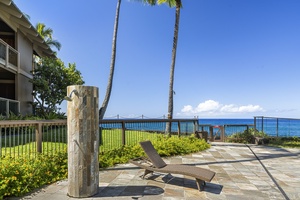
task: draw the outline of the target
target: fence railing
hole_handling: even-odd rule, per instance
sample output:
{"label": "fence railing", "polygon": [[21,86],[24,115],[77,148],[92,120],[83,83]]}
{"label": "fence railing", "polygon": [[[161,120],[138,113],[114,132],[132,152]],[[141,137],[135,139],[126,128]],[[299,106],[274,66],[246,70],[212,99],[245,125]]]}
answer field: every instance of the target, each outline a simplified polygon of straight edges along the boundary
{"label": "fence railing", "polygon": [[9,117],[10,112],[11,113],[15,113],[13,114],[18,115],[20,112],[20,102],[16,100],[14,100],[3,98],[0,97],[0,115],[7,117]]}
{"label": "fence railing", "polygon": [[32,156],[36,155],[43,152],[47,154],[52,154],[58,151],[66,150],[67,144],[67,120],[4,120],[0,122],[0,157],[16,157],[21,155]]}
{"label": "fence railing", "polygon": [[180,136],[189,135],[193,134],[198,128],[198,119],[136,119],[114,119],[112,120],[100,120],[100,138],[101,150],[110,149],[124,145],[136,144],[140,141],[148,139],[156,139],[160,135],[166,133],[167,123],[171,123],[171,134]]}
{"label": "fence railing", "polygon": [[[100,151],[109,150],[120,147],[124,145],[133,145],[143,140],[149,139],[154,140],[166,133],[167,123],[171,123],[171,134],[174,135],[184,136],[193,134],[197,131],[208,131],[209,141],[226,141],[226,138],[232,134],[242,132],[251,128],[264,132],[271,136],[283,136],[281,137],[299,136],[300,128],[300,120],[287,118],[259,117],[255,117],[254,124],[230,124],[222,125],[198,124],[198,119],[124,119],[100,120],[99,125]],[[25,154],[30,156],[39,153],[51,154],[58,151],[67,149],[67,120],[2,120],[0,123],[1,138],[0,136],[0,158],[4,156],[14,157]]]}
{"label": "fence railing", "polygon": [[218,141],[225,142],[227,137],[233,134],[238,133],[244,132],[245,130],[249,130],[249,128],[253,128],[255,126],[252,124],[233,124],[217,125],[203,124],[199,124],[199,130],[208,132],[208,137],[209,141]]}
{"label": "fence railing", "polygon": [[13,48],[1,39],[0,40],[0,63],[4,65],[6,67],[11,69],[16,72],[18,71],[19,65],[19,52]]}
{"label": "fence railing", "polygon": [[254,128],[259,131],[261,131],[265,133],[270,136],[277,137],[300,137],[300,119],[290,118],[283,118],[271,117],[257,116],[255,117],[254,118]]}
{"label": "fence railing", "polygon": [[[67,147],[67,120],[4,120],[0,122],[0,160],[2,156],[15,157],[22,155],[30,156],[34,156],[38,153],[52,154],[58,151],[64,151]],[[150,139],[157,139],[160,135],[165,133],[167,123],[171,123],[171,134],[174,134],[182,136],[194,134],[198,127],[198,120],[180,119],[175,119],[171,120],[165,119],[151,119],[125,120],[100,120],[99,126],[100,128],[100,151],[109,150],[120,147],[124,145],[133,145],[143,140]]]}

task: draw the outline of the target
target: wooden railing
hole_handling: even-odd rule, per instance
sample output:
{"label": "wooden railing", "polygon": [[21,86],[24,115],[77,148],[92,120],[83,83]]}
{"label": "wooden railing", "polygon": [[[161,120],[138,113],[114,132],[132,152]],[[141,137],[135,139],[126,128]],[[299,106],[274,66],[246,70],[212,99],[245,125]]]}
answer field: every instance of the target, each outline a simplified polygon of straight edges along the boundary
{"label": "wooden railing", "polygon": [[67,140],[67,120],[0,120],[0,157],[16,157],[22,155],[30,156],[34,156],[38,153],[44,152],[47,154],[52,154],[57,151],[60,151],[66,148]]}

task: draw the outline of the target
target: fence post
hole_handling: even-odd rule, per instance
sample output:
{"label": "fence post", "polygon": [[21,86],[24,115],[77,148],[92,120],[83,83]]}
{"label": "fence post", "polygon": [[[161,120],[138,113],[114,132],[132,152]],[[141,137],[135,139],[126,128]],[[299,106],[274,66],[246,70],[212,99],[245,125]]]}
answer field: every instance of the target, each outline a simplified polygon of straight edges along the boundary
{"label": "fence post", "polygon": [[254,117],[254,130],[255,134],[257,130],[256,123],[256,117]]}
{"label": "fence post", "polygon": [[[199,130],[199,123],[198,119],[194,121],[194,132],[193,130],[194,133]],[[203,128],[202,126],[202,130],[203,132]]]}
{"label": "fence post", "polygon": [[9,109],[10,111],[9,106],[9,100],[6,100],[6,117],[8,118],[10,114]]}
{"label": "fence post", "polygon": [[220,138],[221,142],[225,142],[225,133],[224,126],[220,126],[221,134],[220,133]]}
{"label": "fence post", "polygon": [[41,124],[40,122],[36,124],[36,139],[37,151],[38,153],[42,153],[42,122]]}
{"label": "fence post", "polygon": [[209,127],[210,137],[210,141],[213,142],[214,141],[213,130],[213,126],[211,126]]}
{"label": "fence post", "polygon": [[264,118],[263,115],[261,120],[262,120],[261,124],[262,122],[262,130],[260,131],[264,132]]}
{"label": "fence post", "polygon": [[99,182],[99,164],[98,160],[99,150],[99,129],[98,88],[89,86],[74,85],[67,88],[68,96],[64,99],[68,100],[67,109],[68,135],[68,196],[79,198],[93,196],[98,192]]}
{"label": "fence post", "polygon": [[180,121],[177,122],[178,131],[178,135],[179,137],[181,132]]}
{"label": "fence post", "polygon": [[124,120],[123,122],[122,120],[122,145],[125,145],[126,143],[125,138],[125,134],[126,130],[124,129],[126,129],[125,124]]}
{"label": "fence post", "polygon": [[279,119],[277,117],[276,122],[277,120],[276,125],[276,133],[277,139],[279,135],[278,131],[279,133]]}

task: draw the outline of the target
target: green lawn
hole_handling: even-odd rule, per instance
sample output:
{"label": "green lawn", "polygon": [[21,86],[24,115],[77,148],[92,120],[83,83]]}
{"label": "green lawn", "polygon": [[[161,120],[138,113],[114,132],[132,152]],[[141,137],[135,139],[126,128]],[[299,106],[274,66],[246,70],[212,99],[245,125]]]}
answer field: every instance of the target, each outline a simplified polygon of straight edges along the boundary
{"label": "green lawn", "polygon": [[292,137],[288,138],[275,138],[271,139],[269,144],[270,146],[274,146],[286,148],[300,148],[300,138],[296,137]]}
{"label": "green lawn", "polygon": [[[28,155],[34,155],[37,151],[37,146],[35,141],[35,134],[28,134],[25,136],[6,136],[4,141],[3,137],[1,141],[2,146],[0,156],[8,156],[12,157],[19,156],[23,154]],[[67,135],[66,130],[56,129],[58,130],[46,132],[43,133],[42,151],[46,154],[52,154],[56,152],[66,150],[67,146]],[[123,142],[122,135],[122,130],[118,129],[111,129],[107,130],[102,130],[102,133],[100,137],[100,146],[99,151],[101,152],[121,147]],[[161,134],[138,131],[131,130],[127,130],[125,136],[125,145],[134,145],[141,141],[148,140],[156,141]]]}

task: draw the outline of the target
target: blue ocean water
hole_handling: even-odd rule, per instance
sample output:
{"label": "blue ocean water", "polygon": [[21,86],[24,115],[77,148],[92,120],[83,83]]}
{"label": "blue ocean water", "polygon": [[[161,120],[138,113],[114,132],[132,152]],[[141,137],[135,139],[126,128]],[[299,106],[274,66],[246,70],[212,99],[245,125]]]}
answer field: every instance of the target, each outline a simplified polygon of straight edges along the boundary
{"label": "blue ocean water", "polygon": [[237,124],[254,124],[254,119],[199,119],[199,124],[205,124],[216,125],[220,125]]}
{"label": "blue ocean water", "polygon": [[[262,131],[267,134],[271,136],[286,137],[300,137],[300,119],[278,118],[272,118],[264,117],[262,118],[257,118],[256,121],[256,128],[258,131]],[[217,125],[224,125],[243,124],[254,125],[255,122],[253,117],[253,119],[199,119],[199,124],[209,124],[214,126]],[[230,135],[235,132],[239,132],[245,130],[245,129],[246,128],[241,126],[240,129],[234,128],[229,128],[225,129],[225,131],[226,135]],[[249,128],[254,128],[254,126],[250,126]]]}
{"label": "blue ocean water", "polygon": [[[288,137],[300,137],[300,119],[294,119],[272,118],[256,118],[256,129],[265,133],[271,136]],[[218,134],[220,130],[217,126],[224,126],[225,131],[225,135],[228,136],[234,133],[241,132],[245,131],[248,128],[254,128],[254,118],[252,119],[199,119],[199,130],[209,131],[209,126],[214,126],[213,130],[214,134]],[[126,123],[124,127],[128,130],[138,130],[158,132],[164,132],[166,128],[166,122],[160,123],[142,122],[140,123]],[[183,134],[192,134],[194,130],[194,123],[184,123],[180,123],[180,129]],[[118,123],[108,124],[103,123],[100,127],[105,128],[112,129],[116,128],[121,129],[122,127],[122,123]],[[178,123],[172,123],[172,132],[177,132],[178,128]]]}

